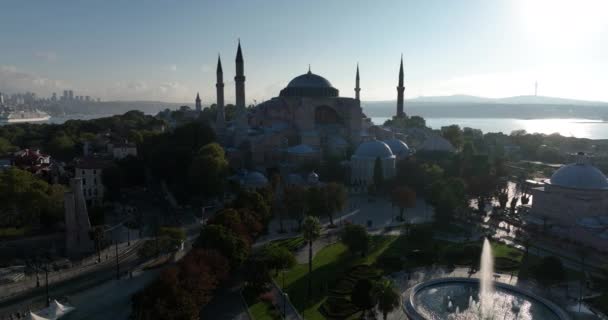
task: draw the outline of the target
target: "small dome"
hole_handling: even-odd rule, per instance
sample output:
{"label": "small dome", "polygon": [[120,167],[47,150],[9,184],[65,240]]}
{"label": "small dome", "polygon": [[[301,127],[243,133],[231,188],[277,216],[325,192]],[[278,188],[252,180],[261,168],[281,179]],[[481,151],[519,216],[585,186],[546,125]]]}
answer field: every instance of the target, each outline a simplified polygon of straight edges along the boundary
{"label": "small dome", "polygon": [[255,171],[251,171],[245,176],[244,180],[244,184],[248,187],[255,188],[260,188],[264,187],[268,184],[268,180],[267,179],[264,175],[259,172]]}
{"label": "small dome", "polygon": [[592,190],[603,189],[608,189],[608,182],[606,176],[597,168],[587,163],[580,163],[569,164],[562,167],[553,174],[550,179],[550,184],[562,187],[578,189],[588,189]]}
{"label": "small dome", "polygon": [[384,141],[390,148],[393,154],[399,157],[404,157],[409,156],[410,152],[410,150],[406,143],[401,140],[394,138],[392,139],[384,140]]}
{"label": "small dome", "polygon": [[305,154],[316,153],[316,151],[310,146],[306,144],[301,144],[287,148],[287,152],[291,154]]}
{"label": "small dome", "polygon": [[377,140],[373,140],[361,143],[355,152],[354,156],[366,158],[388,158],[394,156],[392,152],[390,147],[385,143],[381,141]]}
{"label": "small dome", "polygon": [[452,144],[446,139],[440,136],[434,134],[427,137],[426,139],[418,149],[418,150],[423,151],[449,152],[454,152],[455,150]]}
{"label": "small dome", "polygon": [[307,180],[309,184],[317,184],[319,181],[319,175],[313,171],[308,175]]}

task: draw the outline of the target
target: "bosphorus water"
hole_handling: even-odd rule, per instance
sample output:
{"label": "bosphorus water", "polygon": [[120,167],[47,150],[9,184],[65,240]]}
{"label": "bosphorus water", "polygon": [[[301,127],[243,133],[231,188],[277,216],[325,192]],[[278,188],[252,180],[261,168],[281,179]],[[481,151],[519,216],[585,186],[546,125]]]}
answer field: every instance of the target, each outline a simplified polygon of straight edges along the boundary
{"label": "bosphorus water", "polygon": [[[458,124],[461,128],[468,127],[481,130],[485,133],[490,132],[501,132],[505,134],[509,134],[515,130],[525,130],[529,133],[540,133],[547,134],[558,133],[563,136],[594,139],[608,139],[608,122],[596,119],[582,119],[578,118],[558,119],[526,119],[504,118],[425,118],[428,127],[436,129],[453,124]],[[373,117],[372,120],[375,124],[383,124],[389,117]]]}

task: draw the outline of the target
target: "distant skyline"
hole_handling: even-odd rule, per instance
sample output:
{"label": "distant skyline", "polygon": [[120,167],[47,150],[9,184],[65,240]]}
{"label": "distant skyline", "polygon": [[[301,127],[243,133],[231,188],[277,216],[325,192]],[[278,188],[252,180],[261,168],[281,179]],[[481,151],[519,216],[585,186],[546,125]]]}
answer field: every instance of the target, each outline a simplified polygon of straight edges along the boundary
{"label": "distant skyline", "polygon": [[533,94],[538,81],[538,95],[587,100],[608,101],[608,21],[608,0],[508,0],[350,1],[344,0],[194,1],[144,0],[124,1],[32,0],[5,2],[0,13],[0,92],[32,91],[43,96],[69,89],[80,95],[88,95],[106,100],[157,100],[171,102],[191,102],[199,91],[205,105],[215,102],[215,64],[219,52],[224,69],[226,102],[234,102],[234,62],[238,38],[241,39],[245,63],[247,104],[273,98],[293,77],[306,72],[310,63],[313,72],[325,77],[339,90],[341,96],[354,96],[356,63],[361,67],[361,100],[395,100],[400,54],[404,55],[405,97],[465,94],[493,98]]}

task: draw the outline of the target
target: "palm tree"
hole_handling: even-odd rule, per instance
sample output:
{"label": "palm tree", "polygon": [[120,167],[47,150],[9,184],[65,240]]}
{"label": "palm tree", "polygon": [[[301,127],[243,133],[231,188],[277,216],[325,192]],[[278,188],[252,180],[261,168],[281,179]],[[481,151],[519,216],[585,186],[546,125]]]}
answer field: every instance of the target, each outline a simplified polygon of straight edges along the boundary
{"label": "palm tree", "polygon": [[312,295],[312,281],[311,277],[312,269],[312,245],[313,241],[320,237],[321,231],[321,225],[318,218],[311,216],[307,216],[304,220],[302,224],[302,233],[304,240],[308,242],[309,246],[309,260],[308,291],[308,298],[310,299]]}
{"label": "palm tree", "polygon": [[389,280],[385,280],[378,283],[377,292],[378,297],[377,298],[378,308],[383,315],[383,319],[386,320],[389,313],[396,309],[400,306],[400,297],[399,293],[395,290],[391,281]]}

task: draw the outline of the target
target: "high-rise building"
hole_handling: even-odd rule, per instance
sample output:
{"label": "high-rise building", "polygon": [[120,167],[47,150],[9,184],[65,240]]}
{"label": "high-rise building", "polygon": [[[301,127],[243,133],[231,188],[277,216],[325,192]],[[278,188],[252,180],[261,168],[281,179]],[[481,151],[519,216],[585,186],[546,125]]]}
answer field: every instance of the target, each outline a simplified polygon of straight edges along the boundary
{"label": "high-rise building", "polygon": [[73,90],[68,90],[68,100],[72,101],[73,99],[74,101],[74,94]]}
{"label": "high-rise building", "polygon": [[57,100],[57,95],[54,91],[52,94],[51,101],[56,102]]}
{"label": "high-rise building", "polygon": [[89,96],[85,96],[85,100],[86,102],[90,102],[91,101],[91,97]]}
{"label": "high-rise building", "polygon": [[62,96],[61,100],[65,101],[68,100],[68,95],[69,97],[68,90],[64,90],[63,92],[63,96]]}
{"label": "high-rise building", "polygon": [[0,91],[0,105],[4,105],[4,96]]}

